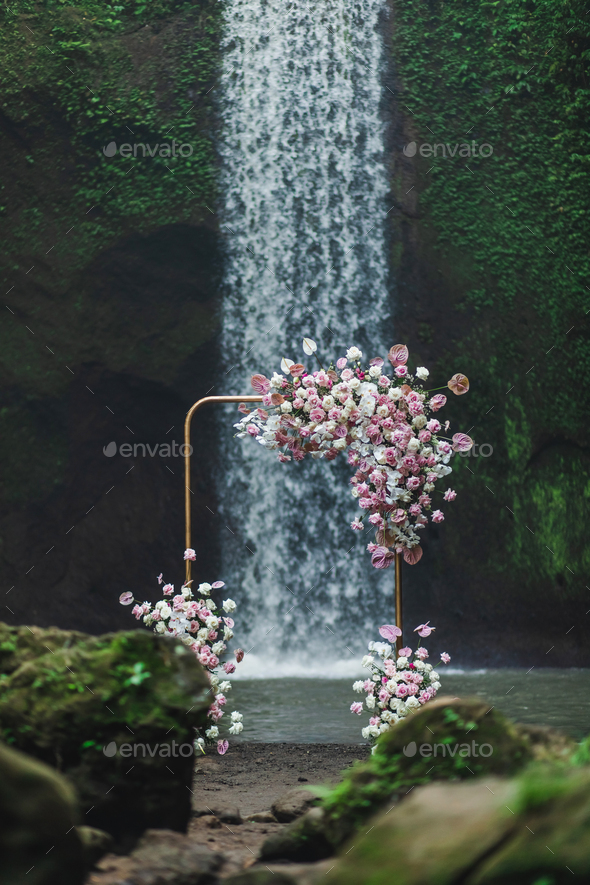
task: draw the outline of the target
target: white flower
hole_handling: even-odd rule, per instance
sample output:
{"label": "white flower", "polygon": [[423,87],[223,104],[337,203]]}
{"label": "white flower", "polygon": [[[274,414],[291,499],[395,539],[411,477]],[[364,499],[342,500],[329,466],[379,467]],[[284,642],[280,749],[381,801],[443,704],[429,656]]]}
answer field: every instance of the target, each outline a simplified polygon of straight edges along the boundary
{"label": "white flower", "polygon": [[166,627],[162,621],[158,621],[156,624],[155,628],[156,632],[161,633],[167,632],[166,631]]}
{"label": "white flower", "polygon": [[287,413],[292,411],[292,403],[286,400],[282,404],[281,402],[280,408],[283,413]]}
{"label": "white flower", "polygon": [[219,688],[221,692],[225,693],[231,690],[231,682],[226,680],[227,681],[224,681],[219,684]]}
{"label": "white flower", "polygon": [[303,338],[303,349],[306,355],[310,356],[317,351],[317,345],[312,339],[308,338]]}
{"label": "white flower", "polygon": [[432,688],[436,691],[438,691],[441,687],[441,683],[437,681],[436,681],[432,683],[431,684],[431,688]]}
{"label": "white flower", "polygon": [[420,703],[415,696],[411,696],[409,697],[408,697],[405,703],[407,708],[412,709],[418,708],[420,705]]}
{"label": "white flower", "polygon": [[356,361],[362,359],[362,351],[358,348],[356,346],[352,346],[347,350],[346,354],[346,358],[349,360]]}
{"label": "white flower", "polygon": [[433,666],[431,664],[427,663],[425,663],[424,666],[424,670],[428,672],[432,671],[433,670]]}
{"label": "white flower", "polygon": [[341,439],[336,439],[333,444],[333,448],[338,449],[336,450],[341,450],[345,448],[347,444],[345,438],[339,438]]}
{"label": "white flower", "polygon": [[281,369],[285,374],[289,374],[289,370],[292,365],[294,365],[294,361],[287,358],[283,358],[281,361]]}
{"label": "white flower", "polygon": [[430,677],[431,681],[438,681],[439,677],[439,675],[436,671],[432,670],[430,673]]}
{"label": "white flower", "polygon": [[228,599],[223,601],[222,606],[223,610],[227,613],[230,613],[236,610],[236,603],[232,599]]}
{"label": "white flower", "polygon": [[355,692],[359,693],[363,691],[364,684],[362,680],[359,680],[354,683],[352,687]]}
{"label": "white flower", "polygon": [[200,628],[196,635],[197,639],[203,642],[207,639],[209,630],[206,628]]}
{"label": "white flower", "polygon": [[377,413],[380,417],[387,417],[389,413],[389,410],[387,406],[383,405],[384,406],[380,406],[376,409]]}
{"label": "white flower", "polygon": [[172,616],[172,610],[168,604],[164,603],[165,604],[160,607],[160,612],[162,619],[165,619],[170,618],[171,614]]}
{"label": "white flower", "polygon": [[409,440],[407,447],[407,452],[417,452],[420,447],[420,440],[415,437]]}
{"label": "white flower", "polygon": [[394,386],[389,389],[387,395],[391,400],[396,401],[400,399],[403,395],[400,388]]}
{"label": "white flower", "polygon": [[386,732],[390,729],[390,725],[386,722],[382,722],[382,723],[379,727],[379,732],[382,733]]}
{"label": "white flower", "polygon": [[366,703],[367,709],[372,710],[375,708],[375,697],[372,695],[368,695],[366,699]]}
{"label": "white flower", "polygon": [[217,738],[219,735],[219,729],[218,727],[214,725],[207,729],[205,733],[208,738],[213,739]]}
{"label": "white flower", "polygon": [[357,377],[355,377],[348,382],[349,387],[354,391],[359,389],[360,388],[361,382]]}
{"label": "white flower", "polygon": [[193,641],[193,639],[192,635],[186,634],[185,634],[180,637],[183,644],[187,645],[191,645]]}
{"label": "white flower", "polygon": [[231,721],[234,722],[241,722],[243,719],[243,714],[240,713],[236,711],[235,711],[231,713]]}
{"label": "white flower", "polygon": [[377,366],[371,366],[369,370],[369,373],[370,377],[375,378],[379,378],[381,375],[381,367]]}
{"label": "white flower", "polygon": [[224,642],[220,641],[218,641],[212,645],[212,650],[215,655],[218,656],[224,651],[226,647]]}
{"label": "white flower", "polygon": [[243,724],[240,722],[235,722],[229,729],[229,733],[235,735],[236,735],[240,734],[243,730]]}
{"label": "white flower", "polygon": [[273,374],[270,382],[272,387],[277,388],[282,388],[282,382],[285,380],[283,375],[281,375],[275,372]]}
{"label": "white flower", "polygon": [[329,395],[325,395],[322,400],[322,406],[325,411],[329,411],[335,404],[333,396]]}
{"label": "white flower", "polygon": [[232,637],[233,639],[234,634],[230,627],[226,627],[228,626],[224,627],[224,640],[229,641]]}
{"label": "white flower", "polygon": [[367,655],[365,655],[362,660],[361,664],[363,668],[370,668],[374,661],[374,657]]}
{"label": "white flower", "polygon": [[425,669],[425,665],[423,661],[417,660],[413,663],[415,663],[415,668],[416,670],[421,671]]}
{"label": "white flower", "polygon": [[421,380],[426,380],[429,376],[429,370],[424,367],[417,367],[415,375],[416,373],[417,378]]}
{"label": "white flower", "polygon": [[407,657],[403,656],[399,656],[397,660],[396,665],[397,669],[404,669],[408,667],[408,661]]}
{"label": "white flower", "polygon": [[205,624],[208,629],[212,630],[216,629],[219,625],[219,618],[212,615],[206,618]]}
{"label": "white flower", "polygon": [[423,429],[427,422],[427,419],[425,415],[422,414],[415,417],[412,422],[412,426],[419,430]]}
{"label": "white flower", "polygon": [[198,593],[204,596],[209,596],[211,589],[212,589],[210,584],[208,583],[201,583],[198,588]]}

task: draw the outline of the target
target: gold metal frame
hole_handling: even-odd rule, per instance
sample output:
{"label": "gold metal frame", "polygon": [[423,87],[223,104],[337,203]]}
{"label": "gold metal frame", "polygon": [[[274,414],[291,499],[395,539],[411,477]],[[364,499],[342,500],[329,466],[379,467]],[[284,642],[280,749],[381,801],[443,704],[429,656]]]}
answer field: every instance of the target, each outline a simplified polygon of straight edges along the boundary
{"label": "gold metal frame", "polygon": [[[191,435],[191,424],[193,416],[198,409],[209,403],[245,403],[262,402],[262,396],[208,396],[199,400],[190,408],[185,419],[184,430],[185,486],[185,549],[191,548],[191,494],[190,483],[191,445],[190,441]],[[402,630],[402,596],[401,592],[402,580],[402,555],[396,552],[395,557],[395,620],[398,627]],[[191,581],[192,572],[192,560],[186,560],[186,569],[185,582]],[[398,652],[402,645],[402,637],[398,637],[396,644]]]}

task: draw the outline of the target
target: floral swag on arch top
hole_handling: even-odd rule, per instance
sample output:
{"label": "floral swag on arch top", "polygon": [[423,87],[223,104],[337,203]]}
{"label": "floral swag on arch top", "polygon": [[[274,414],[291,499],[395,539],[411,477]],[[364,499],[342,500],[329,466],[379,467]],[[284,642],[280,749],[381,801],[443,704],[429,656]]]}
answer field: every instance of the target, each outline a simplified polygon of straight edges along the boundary
{"label": "floral swag on arch top", "polygon": [[[382,358],[371,359],[368,366],[362,366],[362,352],[355,346],[348,348],[346,355],[325,370],[316,355],[317,345],[307,337],[302,342],[305,354],[317,360],[320,368],[309,372],[303,365],[284,358],[281,363],[282,374],[274,373],[270,379],[261,374],[252,375],[252,388],[262,396],[263,407],[250,411],[243,402],[238,407],[245,417],[235,425],[238,439],[250,435],[266,448],[278,452],[279,462],[300,461],[307,455],[332,461],[341,451],[348,450],[348,462],[356,471],[350,481],[363,514],[352,521],[351,528],[362,532],[364,515],[376,530],[375,542],[368,544],[374,568],[387,568],[393,563],[395,552],[402,553],[406,563],[416,564],[422,556],[419,533],[430,519],[437,524],[444,520],[443,512],[433,502],[433,493],[438,492],[445,501],[453,501],[457,493],[450,488],[443,492],[435,488],[437,483],[453,471],[448,462],[455,453],[468,451],[474,443],[467,434],[457,433],[451,439],[441,434],[448,431],[449,421],[442,423],[434,416],[446,403],[446,396],[424,388],[430,372],[422,366],[410,371],[407,365],[409,354],[406,345],[394,345],[388,353],[391,370]],[[458,372],[444,386],[459,396],[469,390],[468,378]]]}

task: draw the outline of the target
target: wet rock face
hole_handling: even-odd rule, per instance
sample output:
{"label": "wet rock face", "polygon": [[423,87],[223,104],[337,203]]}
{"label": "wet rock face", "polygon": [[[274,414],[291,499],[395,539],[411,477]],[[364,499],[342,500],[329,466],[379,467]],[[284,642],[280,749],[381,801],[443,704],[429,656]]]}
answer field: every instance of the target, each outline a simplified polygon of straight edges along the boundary
{"label": "wet rock face", "polygon": [[3,740],[61,770],[75,787],[79,797],[84,824],[109,832],[122,845],[129,844],[149,826],[185,830],[189,819],[194,758],[193,753],[194,727],[202,725],[210,697],[207,677],[192,653],[176,641],[160,637],[146,630],[111,634],[98,637],[53,629],[0,627],[0,727]]}
{"label": "wet rock face", "polygon": [[47,766],[0,743],[0,885],[64,885],[82,885],[85,869],[82,843],[76,831],[77,811],[74,793],[67,781]]}

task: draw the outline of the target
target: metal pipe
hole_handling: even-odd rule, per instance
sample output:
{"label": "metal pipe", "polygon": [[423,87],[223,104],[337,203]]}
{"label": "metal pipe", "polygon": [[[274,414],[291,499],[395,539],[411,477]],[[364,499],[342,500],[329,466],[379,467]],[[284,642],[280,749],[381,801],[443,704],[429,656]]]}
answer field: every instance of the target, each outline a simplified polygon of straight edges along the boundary
{"label": "metal pipe", "polygon": [[[403,631],[402,614],[402,564],[403,558],[402,554],[395,552],[395,622],[398,628]],[[403,636],[398,636],[396,643],[396,647],[398,655],[400,650],[403,646]]]}
{"label": "metal pipe", "polygon": [[[191,446],[190,442],[192,417],[200,407],[209,403],[230,403],[253,402],[262,402],[262,396],[246,395],[248,396],[207,396],[196,402],[189,410],[185,419],[184,432],[185,483],[185,549],[191,548],[191,505],[190,496],[192,492],[190,488],[190,470]],[[186,560],[186,568],[185,583],[191,580],[191,560]]]}

